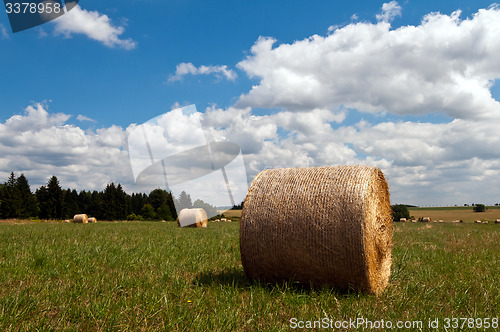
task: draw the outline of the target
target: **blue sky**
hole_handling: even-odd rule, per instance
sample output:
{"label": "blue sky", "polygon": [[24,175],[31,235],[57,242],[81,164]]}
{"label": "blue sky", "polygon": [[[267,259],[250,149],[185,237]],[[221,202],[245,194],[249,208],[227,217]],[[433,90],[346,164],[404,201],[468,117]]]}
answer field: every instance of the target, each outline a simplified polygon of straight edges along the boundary
{"label": "blue sky", "polygon": [[[35,28],[12,34],[6,14],[0,14],[0,116],[0,182],[11,172],[25,173],[34,187],[44,183],[51,174],[57,175],[63,187],[100,190],[110,181],[121,182],[130,191],[137,191],[128,161],[126,138],[132,124],[139,124],[179,106],[194,104],[205,115],[204,126],[213,129],[214,137],[241,145],[249,180],[264,168],[363,163],[380,167],[388,177],[393,202],[427,205],[500,202],[500,195],[492,184],[498,184],[500,166],[496,128],[500,90],[494,83],[500,76],[496,58],[500,47],[494,18],[500,11],[489,1],[220,1],[103,1],[82,0],[77,8],[60,18]],[[85,159],[100,159],[91,165],[81,163]]]}

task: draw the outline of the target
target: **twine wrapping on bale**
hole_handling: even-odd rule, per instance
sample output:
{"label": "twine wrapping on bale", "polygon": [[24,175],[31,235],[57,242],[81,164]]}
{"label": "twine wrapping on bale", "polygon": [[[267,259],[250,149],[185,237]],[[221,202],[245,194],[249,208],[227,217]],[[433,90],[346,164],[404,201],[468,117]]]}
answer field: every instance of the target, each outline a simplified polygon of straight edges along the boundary
{"label": "twine wrapping on bale", "polygon": [[207,215],[204,209],[200,208],[195,208],[193,209],[182,209],[178,217],[179,221],[178,223],[180,227],[190,227],[207,228]]}
{"label": "twine wrapping on bale", "polygon": [[266,170],[257,175],[250,187],[244,203],[240,225],[240,249],[243,268],[248,277],[273,282],[285,279],[292,279],[305,284],[318,285],[330,285],[343,289],[352,288],[378,294],[388,285],[390,275],[392,243],[392,214],[387,183],[379,168],[367,166],[328,166],[330,167],[297,168]]}
{"label": "twine wrapping on bale", "polygon": [[74,215],[73,220],[74,223],[88,223],[88,216],[85,214],[76,214],[78,215]]}

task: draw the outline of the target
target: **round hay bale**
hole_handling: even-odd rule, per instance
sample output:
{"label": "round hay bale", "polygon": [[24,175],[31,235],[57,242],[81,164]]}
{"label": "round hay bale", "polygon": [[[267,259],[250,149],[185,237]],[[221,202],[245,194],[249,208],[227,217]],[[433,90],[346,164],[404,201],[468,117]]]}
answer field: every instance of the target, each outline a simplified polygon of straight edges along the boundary
{"label": "round hay bale", "polygon": [[221,222],[225,222],[228,220],[225,218],[221,218],[220,220]]}
{"label": "round hay bale", "polygon": [[70,223],[70,220],[64,220],[64,223]]}
{"label": "round hay bale", "polygon": [[78,215],[74,215],[73,220],[74,223],[88,223],[88,216],[85,214],[76,214]]}
{"label": "round hay bale", "polygon": [[97,223],[97,219],[95,217],[92,217],[88,218],[88,223]]}
{"label": "round hay bale", "polygon": [[500,224],[500,219],[496,219],[495,223],[498,224]]}
{"label": "round hay bale", "polygon": [[196,208],[192,209],[182,209],[178,216],[179,222],[178,222],[180,227],[191,227],[206,228],[208,220],[207,215],[204,209],[200,208]]}
{"label": "round hay bale", "polygon": [[431,220],[431,218],[429,217],[423,217],[422,220],[422,222],[430,222]]}
{"label": "round hay bale", "polygon": [[304,284],[321,285],[330,285],[343,289],[352,288],[378,294],[388,285],[391,266],[392,236],[392,210],[390,204],[388,187],[383,174],[378,168],[367,166],[328,166],[330,167],[297,168],[265,170],[257,175],[250,187],[244,203],[240,224],[240,249],[243,268],[248,277],[271,282],[292,278]]}
{"label": "round hay bale", "polygon": [[400,218],[399,222],[405,222],[408,220],[405,218]]}

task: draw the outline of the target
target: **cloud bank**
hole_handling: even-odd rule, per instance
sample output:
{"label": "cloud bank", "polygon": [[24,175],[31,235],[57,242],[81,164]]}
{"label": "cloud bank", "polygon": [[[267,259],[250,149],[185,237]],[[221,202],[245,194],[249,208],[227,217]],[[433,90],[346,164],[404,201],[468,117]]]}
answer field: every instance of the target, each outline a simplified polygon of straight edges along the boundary
{"label": "cloud bank", "polygon": [[[500,77],[500,63],[497,59],[500,51],[500,10],[496,5],[488,9],[481,9],[472,18],[460,19],[460,10],[448,15],[436,13],[427,15],[419,26],[404,26],[392,31],[390,24],[384,21],[374,24],[365,22],[352,24],[337,29],[327,36],[314,35],[309,38],[292,43],[275,46],[277,40],[262,36],[251,49],[251,54],[237,65],[250,77],[260,80],[250,91],[240,97],[238,107],[282,107],[292,111],[301,111],[318,108],[336,109],[342,107],[356,109],[362,112],[376,113],[387,112],[398,115],[421,114],[442,112],[453,118],[483,119],[500,118],[500,104],[491,95],[490,89],[494,81]],[[394,9],[385,8],[387,12],[393,13]]]}

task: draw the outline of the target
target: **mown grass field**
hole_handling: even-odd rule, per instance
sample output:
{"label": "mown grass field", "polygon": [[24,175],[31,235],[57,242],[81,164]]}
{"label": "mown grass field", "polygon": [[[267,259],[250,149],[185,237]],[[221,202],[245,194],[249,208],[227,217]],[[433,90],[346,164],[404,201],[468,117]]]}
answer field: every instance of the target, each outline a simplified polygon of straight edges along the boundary
{"label": "mown grass field", "polygon": [[495,222],[495,220],[500,219],[500,208],[495,206],[488,206],[485,212],[474,212],[472,207],[453,207],[431,208],[413,208],[409,209],[409,213],[417,219],[420,217],[429,217],[433,220],[442,220],[445,222],[450,222],[454,220],[463,220],[463,222],[471,223],[475,220],[478,220],[491,222]]}
{"label": "mown grass field", "polygon": [[[173,223],[129,223],[67,224],[55,223],[0,223],[0,330],[132,330],[203,331],[290,331],[290,319],[315,321],[325,318],[335,321],[363,319],[374,321],[423,321],[421,330],[429,331],[428,321],[439,318],[441,331],[446,317],[500,318],[500,225],[394,223],[393,269],[390,287],[380,297],[352,292],[344,293],[329,288],[311,289],[289,282],[271,285],[252,282],[244,276],[239,255],[238,223],[210,223],[207,229],[180,229]],[[373,330],[359,325],[357,330]]]}

